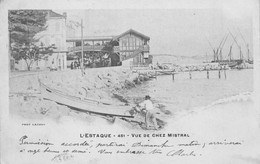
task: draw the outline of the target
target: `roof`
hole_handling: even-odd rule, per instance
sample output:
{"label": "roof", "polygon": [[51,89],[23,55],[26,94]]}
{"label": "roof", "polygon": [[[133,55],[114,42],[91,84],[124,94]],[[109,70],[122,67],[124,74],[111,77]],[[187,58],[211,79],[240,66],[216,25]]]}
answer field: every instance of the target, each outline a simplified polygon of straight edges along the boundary
{"label": "roof", "polygon": [[[83,39],[85,41],[109,41],[113,39],[113,36],[84,36]],[[81,37],[70,37],[66,38],[66,41],[69,42],[81,41]]]}
{"label": "roof", "polygon": [[54,18],[65,18],[65,16],[57,13],[51,10],[49,10],[48,15],[49,17]]}
{"label": "roof", "polygon": [[147,40],[151,40],[149,39],[151,38],[143,34],[132,29],[129,29],[129,30],[113,38],[113,40],[116,40],[128,34],[134,34],[143,38]]}

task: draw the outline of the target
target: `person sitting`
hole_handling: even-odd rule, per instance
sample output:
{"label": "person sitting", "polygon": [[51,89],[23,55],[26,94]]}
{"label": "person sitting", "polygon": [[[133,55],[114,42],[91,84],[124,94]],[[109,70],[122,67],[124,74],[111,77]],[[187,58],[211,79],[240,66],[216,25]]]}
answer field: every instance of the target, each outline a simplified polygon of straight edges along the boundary
{"label": "person sitting", "polygon": [[151,97],[148,95],[146,95],[145,98],[145,100],[141,103],[138,105],[140,106],[142,111],[145,111],[146,115],[145,116],[145,123],[147,128],[149,128],[150,122],[151,119],[153,123],[156,130],[158,130],[159,127],[158,126],[155,115],[154,106],[151,100],[150,101]]}

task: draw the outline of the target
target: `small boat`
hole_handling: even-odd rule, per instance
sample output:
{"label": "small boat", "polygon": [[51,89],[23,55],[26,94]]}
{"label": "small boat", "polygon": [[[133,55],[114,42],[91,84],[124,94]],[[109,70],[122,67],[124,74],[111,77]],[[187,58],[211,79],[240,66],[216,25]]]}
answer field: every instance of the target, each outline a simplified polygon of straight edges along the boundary
{"label": "small boat", "polygon": [[[122,106],[109,104],[101,102],[97,100],[89,99],[83,99],[83,100],[79,97],[72,96],[50,87],[44,84],[39,80],[40,88],[42,97],[49,100],[53,101],[59,104],[67,106],[72,109],[82,112],[87,112],[87,113],[99,115],[111,122],[115,122],[115,117],[119,117],[121,119],[134,125],[139,125],[142,129],[147,130],[154,130],[154,127],[146,127],[145,124],[145,114],[140,112],[134,113],[132,113],[134,108],[132,108],[129,106]],[[159,125],[159,129],[163,128],[166,124],[167,123],[161,120],[163,119],[156,118],[157,124]]]}
{"label": "small boat", "polygon": [[233,60],[226,60],[216,61],[212,61],[212,63],[219,63],[221,65],[227,65],[231,68],[233,68],[241,64],[242,62],[243,64],[243,60],[237,59]]}
{"label": "small boat", "polygon": [[80,111],[85,112],[106,116],[117,117],[131,118],[135,117],[133,116],[129,113],[130,108],[129,106],[125,106],[115,105],[104,103],[100,101],[91,99],[81,99],[80,97],[72,96],[53,88],[49,87],[48,86],[44,84],[39,80],[40,87],[42,98],[54,101],[59,104],[67,106],[70,108]]}
{"label": "small boat", "polygon": [[173,75],[171,74],[175,71],[171,70],[156,70],[157,73],[161,75]]}

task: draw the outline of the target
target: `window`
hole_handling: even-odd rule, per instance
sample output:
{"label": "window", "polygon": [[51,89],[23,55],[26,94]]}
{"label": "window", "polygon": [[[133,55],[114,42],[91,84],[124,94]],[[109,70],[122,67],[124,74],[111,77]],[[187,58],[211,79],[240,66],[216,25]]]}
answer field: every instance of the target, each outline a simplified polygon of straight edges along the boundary
{"label": "window", "polygon": [[58,50],[59,49],[60,51],[61,47],[61,39],[60,38],[56,38],[56,44],[55,44]]}
{"label": "window", "polygon": [[123,39],[122,42],[122,49],[125,50],[126,50],[127,44],[127,40]]}
{"label": "window", "polygon": [[55,24],[55,31],[58,32],[60,31],[60,24],[61,23],[57,22]]}
{"label": "window", "polygon": [[51,38],[47,37],[45,39],[45,45],[48,45],[46,46],[50,45],[50,39]]}
{"label": "window", "polygon": [[129,46],[130,50],[132,50],[134,45],[133,43],[133,39],[135,38],[131,37],[129,39]]}

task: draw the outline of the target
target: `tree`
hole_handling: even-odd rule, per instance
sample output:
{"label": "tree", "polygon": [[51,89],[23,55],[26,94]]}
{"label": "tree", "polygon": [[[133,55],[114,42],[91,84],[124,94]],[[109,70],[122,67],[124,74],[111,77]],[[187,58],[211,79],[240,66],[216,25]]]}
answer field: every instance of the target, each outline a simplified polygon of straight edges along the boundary
{"label": "tree", "polygon": [[21,45],[23,46],[13,44],[12,47],[12,52],[14,59],[19,61],[20,60],[22,59],[26,61],[28,71],[30,71],[32,64],[37,61],[42,60],[40,59],[46,60],[51,53],[52,55],[53,49],[57,48],[53,45],[49,46],[44,46],[42,42],[40,45],[40,46],[33,44],[25,45],[27,44]]}
{"label": "tree", "polygon": [[54,46],[55,45],[47,46],[47,47],[42,44],[42,42],[39,46],[39,36],[37,39],[36,34],[37,34],[47,29],[46,22],[46,18],[48,11],[46,10],[10,10],[8,14],[9,32],[10,40],[10,44],[11,54],[14,59],[19,61],[20,60],[24,59],[27,65],[28,70],[30,70],[31,65],[36,61],[40,60],[41,59],[46,59],[47,55],[49,55],[53,52]]}
{"label": "tree", "polygon": [[101,50],[106,51],[110,54],[115,52],[114,51],[114,49],[113,51],[114,46],[118,46],[120,44],[116,41],[113,40],[109,42],[106,42],[103,49]]}
{"label": "tree", "polygon": [[101,50],[108,52],[109,56],[109,57],[111,60],[111,66],[117,66],[118,64],[119,62],[120,64],[120,59],[119,55],[114,52],[114,46],[118,46],[120,44],[116,41],[113,40],[109,42],[106,42],[104,48]]}
{"label": "tree", "polygon": [[10,10],[8,14],[9,31],[10,33],[11,43],[16,43],[21,45],[25,44],[30,45],[28,44],[36,42],[40,39],[36,39],[35,36],[36,34],[42,31],[46,30],[47,26],[46,25],[46,21],[47,11],[45,10]]}

